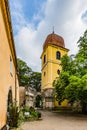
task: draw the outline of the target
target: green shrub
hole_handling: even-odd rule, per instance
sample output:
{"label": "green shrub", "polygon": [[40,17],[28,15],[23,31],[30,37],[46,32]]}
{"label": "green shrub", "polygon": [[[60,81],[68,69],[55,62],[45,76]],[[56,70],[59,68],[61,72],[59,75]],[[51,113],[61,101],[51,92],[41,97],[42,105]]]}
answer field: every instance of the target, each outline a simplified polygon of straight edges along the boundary
{"label": "green shrub", "polygon": [[27,106],[23,106],[22,110],[24,114],[24,112],[29,112],[29,107]]}
{"label": "green shrub", "polygon": [[34,119],[38,119],[38,112],[34,111],[32,111],[31,114]]}
{"label": "green shrub", "polygon": [[[24,121],[31,120],[37,120],[41,117],[41,113],[37,111],[34,111],[36,110],[32,107],[28,108],[30,107],[24,106],[22,109],[24,117]],[[29,115],[24,114],[27,112],[29,112]]]}
{"label": "green shrub", "polygon": [[20,111],[16,103],[17,102],[15,102],[11,104],[9,108],[8,117],[8,124],[12,129],[13,127],[17,128],[20,124],[22,120],[21,121],[22,115],[20,115],[21,112]]}

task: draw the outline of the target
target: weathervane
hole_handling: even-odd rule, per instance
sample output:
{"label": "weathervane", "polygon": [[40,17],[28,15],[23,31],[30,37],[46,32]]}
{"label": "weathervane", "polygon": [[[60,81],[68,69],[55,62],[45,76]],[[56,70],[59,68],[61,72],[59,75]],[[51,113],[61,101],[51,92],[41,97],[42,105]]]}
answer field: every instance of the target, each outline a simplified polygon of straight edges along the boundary
{"label": "weathervane", "polygon": [[53,35],[54,33],[54,25],[53,27]]}

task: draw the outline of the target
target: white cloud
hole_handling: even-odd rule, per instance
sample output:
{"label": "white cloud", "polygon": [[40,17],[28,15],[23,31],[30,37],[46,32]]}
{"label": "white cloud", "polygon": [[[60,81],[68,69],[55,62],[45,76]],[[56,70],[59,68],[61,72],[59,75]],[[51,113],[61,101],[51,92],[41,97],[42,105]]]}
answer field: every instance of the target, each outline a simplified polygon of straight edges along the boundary
{"label": "white cloud", "polygon": [[[17,26],[20,26],[20,30],[19,28],[17,35],[15,37],[15,41],[17,52],[18,57],[20,57],[27,62],[30,67],[35,71],[40,71],[41,67],[40,57],[42,50],[42,46],[44,42],[47,35],[52,32],[52,28],[54,25],[55,29],[55,33],[59,34],[59,35],[63,36],[64,40],[65,40],[65,44],[68,49],[70,49],[70,54],[78,52],[77,51],[77,45],[76,43],[85,30],[87,25],[85,24],[84,23],[82,19],[82,15],[87,9],[87,0],[81,1],[83,0],[72,0],[74,1],[66,0],[47,0],[42,7],[43,7],[40,14],[40,12],[38,12],[32,21],[34,22],[35,19],[39,19],[40,21],[37,27],[38,28],[34,27],[34,23],[28,23],[25,18],[23,12],[22,8],[19,4],[19,10],[20,11],[16,10],[13,12],[18,15],[15,16],[18,21],[19,21]],[[42,17],[43,16],[45,17]]]}
{"label": "white cloud", "polygon": [[10,4],[11,12],[12,19],[12,23],[14,27],[14,30],[12,31],[16,32],[20,31],[22,27],[26,25],[27,23],[26,19],[23,12],[22,4],[19,4],[21,3],[17,0],[11,0]]}

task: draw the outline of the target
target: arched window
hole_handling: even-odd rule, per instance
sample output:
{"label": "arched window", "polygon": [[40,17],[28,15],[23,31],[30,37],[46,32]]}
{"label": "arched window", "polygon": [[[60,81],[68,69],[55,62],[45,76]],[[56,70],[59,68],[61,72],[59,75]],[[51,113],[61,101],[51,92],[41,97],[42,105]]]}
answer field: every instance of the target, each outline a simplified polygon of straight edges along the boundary
{"label": "arched window", "polygon": [[10,89],[8,93],[8,108],[12,103],[12,90]]}
{"label": "arched window", "polygon": [[56,53],[56,59],[59,59],[60,61],[61,55],[61,54],[58,50]]}
{"label": "arched window", "polygon": [[44,77],[46,74],[46,72],[44,72]]}
{"label": "arched window", "polygon": [[44,55],[44,64],[46,61],[46,55]]}
{"label": "arched window", "polygon": [[58,68],[57,73],[59,76],[60,74],[60,70]]}

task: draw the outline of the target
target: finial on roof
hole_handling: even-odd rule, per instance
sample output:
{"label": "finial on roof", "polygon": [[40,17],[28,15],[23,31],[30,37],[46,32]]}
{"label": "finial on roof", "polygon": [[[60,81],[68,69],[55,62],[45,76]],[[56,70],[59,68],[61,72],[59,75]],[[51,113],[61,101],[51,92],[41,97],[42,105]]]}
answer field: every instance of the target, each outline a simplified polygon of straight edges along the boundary
{"label": "finial on roof", "polygon": [[54,25],[53,27],[53,35],[54,33]]}

